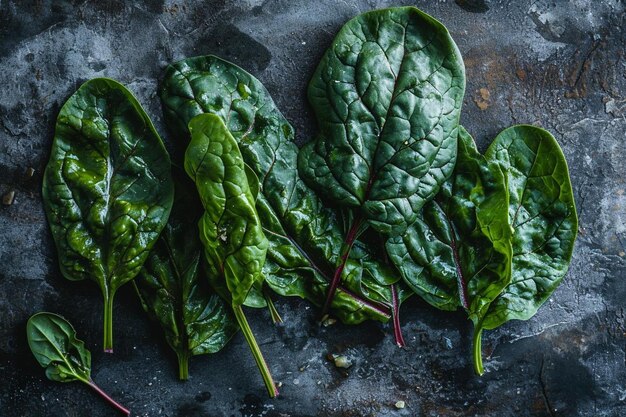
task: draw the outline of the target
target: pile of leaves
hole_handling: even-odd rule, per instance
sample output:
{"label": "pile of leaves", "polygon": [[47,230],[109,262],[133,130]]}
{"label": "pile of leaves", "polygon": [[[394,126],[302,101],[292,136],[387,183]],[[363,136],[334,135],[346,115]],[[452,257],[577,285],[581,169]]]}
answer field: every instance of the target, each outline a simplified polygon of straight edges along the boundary
{"label": "pile of leaves", "polygon": [[[279,394],[241,307],[269,308],[276,323],[280,321],[269,293],[301,297],[320,307],[322,319],[331,315],[350,325],[369,320],[392,321],[397,345],[404,346],[399,319],[399,305],[414,293],[441,310],[463,309],[474,324],[474,363],[477,374],[482,374],[481,334],[510,320],[531,318],[565,277],[577,232],[577,216],[566,162],[557,141],[546,131],[529,125],[513,126],[498,134],[483,156],[459,121],[466,84],[462,57],[444,25],[414,7],[375,10],[353,18],[343,27],[322,58],[309,85],[308,96],[318,121],[319,134],[300,149],[294,144],[294,131],[259,81],[242,69],[213,55],[186,59],[168,66],[160,90],[165,120],[181,156],[172,162],[144,109],[124,86],[110,79],[92,79],[79,88],[61,109],[43,187],[44,202],[64,277],[72,280],[91,279],[100,286],[104,300],[104,349],[112,352],[112,316],[115,291],[132,280],[144,308],[164,329],[166,340],[179,357],[180,379],[187,379],[190,356],[220,351],[240,328],[251,349],[271,398]],[[75,360],[88,370],[89,356],[81,355]],[[70,324],[59,328],[74,339]],[[37,357],[41,344],[30,344]],[[89,383],[88,372],[77,378]]]}

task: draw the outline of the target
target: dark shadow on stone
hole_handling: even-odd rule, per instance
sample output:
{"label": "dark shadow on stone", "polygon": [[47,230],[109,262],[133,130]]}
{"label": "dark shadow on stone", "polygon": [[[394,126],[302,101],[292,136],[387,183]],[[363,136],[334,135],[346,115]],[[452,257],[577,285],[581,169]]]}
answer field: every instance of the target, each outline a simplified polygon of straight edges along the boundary
{"label": "dark shadow on stone", "polygon": [[267,68],[272,57],[268,49],[248,34],[242,32],[234,25],[225,24],[211,29],[207,35],[199,39],[197,43],[199,51],[188,55],[214,54],[226,60],[231,61],[243,67],[247,71],[255,75]]}
{"label": "dark shadow on stone", "polygon": [[483,13],[487,12],[490,8],[489,9],[488,1],[484,0],[455,0],[456,4],[466,11],[474,13]]}

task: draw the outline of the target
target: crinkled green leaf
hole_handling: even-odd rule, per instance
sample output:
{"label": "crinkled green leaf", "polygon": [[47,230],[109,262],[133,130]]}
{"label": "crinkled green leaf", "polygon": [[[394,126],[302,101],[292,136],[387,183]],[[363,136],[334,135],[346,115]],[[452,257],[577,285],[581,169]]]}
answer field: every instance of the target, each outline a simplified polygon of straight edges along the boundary
{"label": "crinkled green leaf", "polygon": [[483,319],[490,304],[511,281],[511,230],[508,217],[508,195],[505,176],[497,163],[489,161],[478,152],[471,136],[461,127],[459,131],[457,162],[452,176],[443,185],[437,196],[423,207],[420,218],[410,227],[405,235],[392,238],[387,243],[387,250],[392,260],[401,272],[406,283],[419,295],[435,307],[446,310],[455,310],[460,306],[464,308],[475,325],[475,361],[477,372],[482,373],[480,353],[480,341]]}
{"label": "crinkled green leaf", "polygon": [[78,380],[88,383],[90,379],[91,367],[91,356],[89,350],[85,349],[84,342],[76,338],[76,332],[69,322],[62,317],[52,313],[42,312],[34,315],[28,320],[26,329],[29,346],[39,364],[46,369],[46,376],[51,380],[59,382],[69,382]]}
{"label": "crinkled green leaf", "polygon": [[308,96],[316,115],[320,131],[316,139],[303,147],[299,156],[299,170],[305,181],[327,198],[340,205],[352,208],[379,232],[392,235],[402,234],[417,217],[420,208],[433,197],[454,167],[459,116],[465,88],[464,66],[459,52],[445,27],[433,18],[413,7],[400,7],[367,12],[354,18],[344,25],[323,57],[309,85]]}
{"label": "crinkled green leaf", "polygon": [[190,120],[188,127],[192,138],[185,154],[185,170],[195,183],[204,210],[199,223],[200,237],[204,247],[205,258],[209,267],[208,277],[214,290],[230,303],[238,323],[248,343],[263,378],[270,397],[275,397],[278,393],[269,370],[243,312],[242,306],[253,288],[258,289],[263,280],[262,268],[265,262],[266,254],[269,245],[262,228],[255,206],[255,197],[249,183],[245,164],[237,143],[220,117],[213,114],[201,114]]}
{"label": "crinkled green leaf", "polygon": [[[322,305],[338,259],[344,232],[334,211],[324,207],[317,196],[301,180],[296,171],[298,149],[293,140],[293,129],[276,107],[269,94],[260,82],[241,68],[213,56],[203,56],[184,60],[168,66],[161,90],[165,118],[169,128],[184,145],[189,141],[188,123],[196,115],[206,113],[220,116],[239,145],[244,160],[252,169],[260,180],[260,189],[256,202],[256,207],[270,245],[263,271],[267,282],[280,295],[304,297],[317,305]],[[360,290],[371,278],[369,273],[358,283],[346,274],[332,305],[333,313],[345,323],[358,323],[368,319],[387,321],[390,317],[390,306],[367,298]],[[389,274],[389,269],[372,259],[372,275]],[[377,279],[387,282],[398,281],[398,276]],[[391,291],[387,289],[387,300],[391,302]],[[354,267],[361,268],[358,261]]]}
{"label": "crinkled green leaf", "polygon": [[470,318],[476,323],[482,318],[489,304],[511,280],[511,233],[508,221],[508,197],[504,177],[498,165],[488,161],[477,151],[473,139],[462,127],[459,136],[457,162],[453,174],[444,184],[438,195],[422,209],[420,218],[410,227],[405,235],[392,238],[387,243],[387,250],[392,261],[401,272],[407,284],[419,295],[435,307],[446,310],[454,310],[461,306],[467,310]]}
{"label": "crinkled green leaf", "polygon": [[225,346],[238,329],[236,322],[227,303],[211,289],[202,265],[203,247],[199,237],[198,224],[202,211],[202,206],[194,189],[194,184],[183,178],[182,174],[175,176],[176,189],[174,205],[168,222],[151,252],[139,275],[134,281],[144,309],[151,317],[161,325],[168,343],[178,356],[180,379],[187,379],[188,369],[188,360],[190,356],[217,352]]}
{"label": "crinkled green leaf", "polygon": [[105,301],[105,350],[112,349],[112,313],[113,297],[117,289],[137,275],[168,218],[173,199],[173,185],[171,177],[169,157],[149,118],[129,91],[119,83],[108,79],[93,79],[82,85],[68,100],[59,112],[51,155],[44,174],[43,189],[44,205],[58,252],[60,268],[64,276],[71,280],[91,279],[100,285]]}
{"label": "crinkled green leaf", "polygon": [[485,329],[495,328],[512,319],[526,320],[532,317],[558,286],[567,272],[577,234],[578,220],[567,164],[561,149],[552,135],[543,129],[526,125],[518,125],[504,130],[496,138],[486,152],[487,159],[499,163],[506,173],[510,198],[509,217],[513,230],[512,243],[513,251],[511,283],[490,306],[482,324]]}
{"label": "crinkled green leaf", "polygon": [[266,255],[268,244],[255,208],[255,200],[247,180],[245,165],[237,144],[219,116],[208,114],[197,116],[190,121],[189,128],[192,138],[185,156],[185,170],[195,183],[204,209],[199,225],[201,238],[210,270],[209,278],[225,281],[228,294],[220,294],[226,299],[231,301],[233,305],[242,305],[253,285],[263,277],[261,271]]}

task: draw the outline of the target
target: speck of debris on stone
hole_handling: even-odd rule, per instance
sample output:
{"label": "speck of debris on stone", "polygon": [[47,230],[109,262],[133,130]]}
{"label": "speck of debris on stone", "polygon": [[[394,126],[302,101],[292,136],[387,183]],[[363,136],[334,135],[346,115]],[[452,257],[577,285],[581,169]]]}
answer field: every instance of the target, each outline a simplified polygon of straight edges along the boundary
{"label": "speck of debris on stone", "polygon": [[395,407],[398,409],[404,409],[406,405],[405,402],[405,401],[400,400],[395,403]]}
{"label": "speck of debris on stone", "polygon": [[9,206],[13,204],[15,199],[15,191],[13,190],[11,190],[4,194],[4,195],[2,199],[2,203],[7,206]]}
{"label": "speck of debris on stone", "polygon": [[283,385],[284,384],[280,381],[278,382],[276,383],[278,384],[276,384],[278,388],[282,387]]}
{"label": "speck of debris on stone", "polygon": [[29,167],[26,172],[26,176],[29,178],[33,177],[34,173],[35,173],[35,169],[31,167]]}
{"label": "speck of debris on stone", "polygon": [[334,363],[336,367],[346,369],[352,366],[352,362],[347,356],[343,355],[333,355]]}
{"label": "speck of debris on stone", "polygon": [[334,325],[337,321],[336,319],[332,318],[331,318],[326,315],[322,322],[322,324],[324,327],[328,327]]}

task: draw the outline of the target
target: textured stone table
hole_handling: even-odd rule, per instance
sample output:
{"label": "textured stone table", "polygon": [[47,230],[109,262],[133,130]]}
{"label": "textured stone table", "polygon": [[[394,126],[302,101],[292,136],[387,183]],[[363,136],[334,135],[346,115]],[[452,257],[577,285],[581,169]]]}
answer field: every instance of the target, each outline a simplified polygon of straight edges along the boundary
{"label": "textured stone table", "polygon": [[[53,134],[54,121],[63,102],[86,79],[103,76],[119,79],[139,97],[165,138],[156,86],[166,64],[184,57],[212,53],[239,64],[262,80],[296,130],[300,144],[316,131],[305,95],[306,85],[317,61],[341,25],[358,12],[391,5],[391,1],[256,1],[150,1],[130,6],[119,0],[95,2],[1,0],[0,13],[0,193],[9,204],[0,207],[0,416],[116,416],[115,412],[83,385],[49,383],[27,348],[23,325],[31,314],[42,309],[58,312],[70,319],[93,353],[93,378],[137,416],[504,416],[626,416],[626,285],[625,281],[626,221],[626,18],[623,0],[515,1],[438,0],[412,2],[447,25],[464,56],[468,81],[462,121],[483,149],[501,129],[515,123],[531,123],[550,129],[562,146],[569,164],[580,217],[580,230],[571,269],[562,286],[530,322],[513,322],[484,336],[487,373],[481,378],[473,375],[470,359],[471,326],[462,313],[440,313],[416,298],[404,306],[402,318],[408,345],[403,351],[395,347],[389,328],[375,324],[321,328],[315,324],[315,310],[299,300],[278,301],[286,323],[275,330],[264,312],[250,320],[277,380],[282,382],[281,397],[269,401],[241,334],[221,353],[192,359],[188,383],[176,381],[175,359],[158,330],[143,314],[130,285],[122,288],[116,300],[115,323],[116,354],[101,354],[101,302],[98,290],[92,282],[74,283],[61,278],[42,207],[40,185]],[[326,360],[327,353],[345,353],[355,364],[343,374]],[[398,399],[407,402],[402,411],[393,407]]]}

